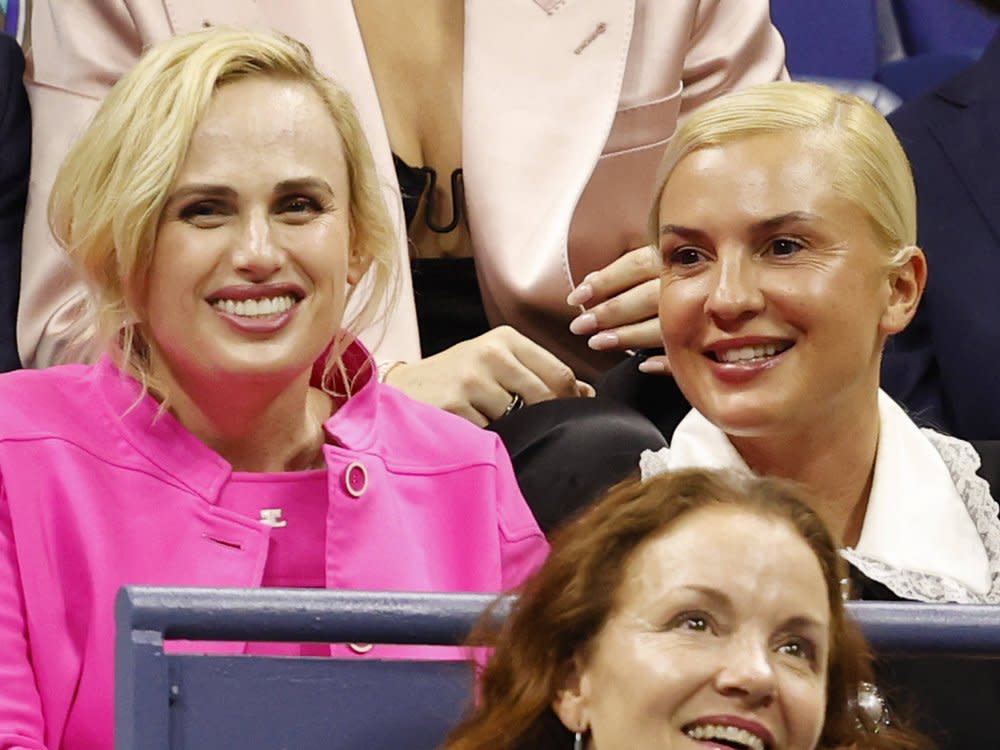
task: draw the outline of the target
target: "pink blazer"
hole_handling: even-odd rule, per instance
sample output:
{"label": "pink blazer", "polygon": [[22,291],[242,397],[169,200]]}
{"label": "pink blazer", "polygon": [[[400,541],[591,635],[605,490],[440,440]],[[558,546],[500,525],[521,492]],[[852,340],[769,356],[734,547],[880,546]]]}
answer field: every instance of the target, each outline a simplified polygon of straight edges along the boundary
{"label": "pink blazer", "polygon": [[[158,404],[148,396],[135,405],[139,386],[105,359],[94,366],[74,365],[0,375],[0,749],[111,750],[113,727],[114,596],[126,583],[255,587],[261,583],[271,527],[215,505],[232,468],[167,414],[156,421]],[[509,461],[497,437],[457,417],[413,401],[389,387],[369,382],[324,425],[334,441],[324,449],[328,472],[326,580],[327,588],[390,590],[495,592],[515,586],[542,563],[548,547],[517,487]],[[377,646],[362,658],[392,657],[395,648]],[[212,650],[242,650],[242,644],[213,644]],[[349,648],[334,646],[336,656],[357,656]],[[355,364],[367,355],[356,347]]]}
{"label": "pink blazer", "polygon": [[[768,0],[466,0],[463,113],[463,165],[468,213],[484,300],[492,324],[509,323],[553,351],[585,378],[610,365],[618,357],[593,353],[566,328],[577,311],[565,304],[566,295],[585,275],[646,242],[646,221],[655,167],[679,117],[700,103],[738,87],[784,76],[782,39],[769,21]],[[44,206],[59,162],[111,85],[134,63],[144,46],[212,23],[276,28],[308,44],[322,69],[346,87],[355,100],[386,188],[386,197],[398,221],[400,261],[407,267],[405,229],[388,139],[351,0],[73,0],[35,0],[32,17],[29,87],[34,123],[34,155],[24,250],[18,337],[22,361],[30,367],[85,356],[81,351],[66,351],[66,331],[83,291],[48,234]],[[378,359],[414,360],[420,356],[411,281],[405,271],[386,334],[376,353]]]}

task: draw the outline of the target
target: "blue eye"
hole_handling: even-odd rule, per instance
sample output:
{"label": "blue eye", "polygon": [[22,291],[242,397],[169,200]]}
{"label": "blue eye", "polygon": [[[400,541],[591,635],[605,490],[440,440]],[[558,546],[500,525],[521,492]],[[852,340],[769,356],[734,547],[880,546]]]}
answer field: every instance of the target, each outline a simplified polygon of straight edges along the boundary
{"label": "blue eye", "polygon": [[799,241],[788,238],[779,238],[770,243],[769,251],[773,255],[781,257],[790,256],[803,249],[803,244]]}
{"label": "blue eye", "polygon": [[681,247],[666,254],[665,261],[667,265],[675,265],[689,267],[697,264],[704,259],[704,254],[699,249],[692,247]]}
{"label": "blue eye", "polygon": [[319,209],[317,203],[311,199],[303,197],[297,197],[286,202],[283,210],[295,213],[300,213]]}

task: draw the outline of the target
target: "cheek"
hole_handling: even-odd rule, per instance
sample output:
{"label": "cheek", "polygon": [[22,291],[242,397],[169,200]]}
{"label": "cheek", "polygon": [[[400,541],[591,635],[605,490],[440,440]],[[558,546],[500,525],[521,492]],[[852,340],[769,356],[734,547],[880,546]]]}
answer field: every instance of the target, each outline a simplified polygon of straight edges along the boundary
{"label": "cheek", "polygon": [[790,718],[790,725],[795,735],[794,747],[810,750],[814,747],[822,731],[825,720],[826,706],[825,678],[812,677],[805,679],[799,676],[786,680],[783,690],[787,703],[786,708]]}
{"label": "cheek", "polygon": [[676,343],[694,333],[694,326],[698,318],[703,317],[704,303],[704,295],[696,280],[680,280],[673,278],[661,277],[658,310],[662,335],[666,343]]}

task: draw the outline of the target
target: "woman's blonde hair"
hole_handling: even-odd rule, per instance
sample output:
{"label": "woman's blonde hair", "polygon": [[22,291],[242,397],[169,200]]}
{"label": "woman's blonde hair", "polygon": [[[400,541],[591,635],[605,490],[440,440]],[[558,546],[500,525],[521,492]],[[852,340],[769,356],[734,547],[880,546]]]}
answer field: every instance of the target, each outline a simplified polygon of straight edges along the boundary
{"label": "woman's blonde hair", "polygon": [[327,370],[334,366],[353,335],[373,322],[396,282],[397,241],[367,141],[349,94],[318,71],[305,45],[280,34],[217,27],[172,38],[148,50],[134,68],[113,87],[86,131],[73,147],[59,170],[49,201],[49,221],[53,234],[79,268],[92,293],[84,319],[80,321],[80,334],[96,329],[100,344],[149,388],[156,390],[149,368],[149,345],[137,324],[137,298],[150,269],[160,217],[196,129],[218,88],[247,78],[268,77],[308,85],[319,95],[334,121],[342,141],[350,189],[350,225],[353,250],[371,261],[363,282],[349,290],[348,300],[357,295],[367,295],[352,317],[330,335],[334,342]]}
{"label": "woman's blonde hair", "polygon": [[902,265],[911,255],[917,238],[916,193],[908,159],[890,125],[876,109],[861,98],[815,83],[781,81],[745,88],[706,103],[695,110],[674,134],[660,163],[649,226],[654,245],[658,245],[659,205],[667,181],[681,160],[698,150],[719,146],[754,136],[798,131],[819,136],[824,147],[836,156],[836,170],[832,182],[833,189],[865,212],[877,238],[887,251],[889,267]]}

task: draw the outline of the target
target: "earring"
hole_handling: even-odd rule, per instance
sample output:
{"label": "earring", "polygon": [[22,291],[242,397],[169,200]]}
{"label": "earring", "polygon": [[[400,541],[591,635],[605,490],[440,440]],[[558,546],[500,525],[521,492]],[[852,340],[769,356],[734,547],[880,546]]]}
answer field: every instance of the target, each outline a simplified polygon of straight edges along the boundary
{"label": "earring", "polygon": [[574,737],[574,741],[573,750],[584,750],[583,732],[576,731]]}

